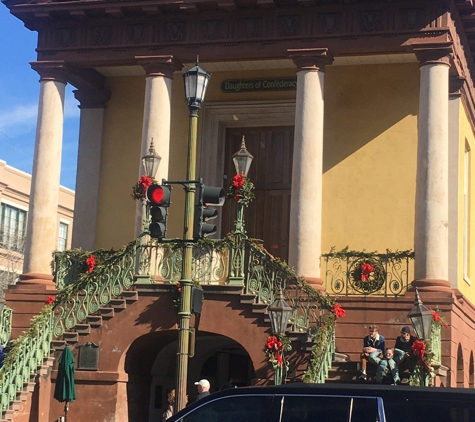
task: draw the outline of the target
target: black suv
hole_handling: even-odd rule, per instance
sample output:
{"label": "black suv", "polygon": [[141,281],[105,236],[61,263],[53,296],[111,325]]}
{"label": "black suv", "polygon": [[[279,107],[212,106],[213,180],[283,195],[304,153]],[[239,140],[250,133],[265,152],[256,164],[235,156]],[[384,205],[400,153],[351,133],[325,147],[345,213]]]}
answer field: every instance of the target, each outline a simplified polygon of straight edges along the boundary
{"label": "black suv", "polygon": [[187,407],[173,416],[168,422],[344,422],[475,422],[475,390],[465,389],[425,387],[394,386],[323,384],[312,384],[297,383],[279,386],[263,387],[249,387],[226,390],[213,394]]}

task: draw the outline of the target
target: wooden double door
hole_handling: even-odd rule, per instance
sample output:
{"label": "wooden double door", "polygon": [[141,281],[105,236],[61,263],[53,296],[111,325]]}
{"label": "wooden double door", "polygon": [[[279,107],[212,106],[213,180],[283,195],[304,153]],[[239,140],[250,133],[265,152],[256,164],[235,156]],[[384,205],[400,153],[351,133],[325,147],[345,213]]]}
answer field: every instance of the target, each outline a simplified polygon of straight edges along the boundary
{"label": "wooden double door", "polygon": [[[265,248],[274,256],[284,260],[288,261],[290,208],[294,126],[283,126],[281,127],[234,128],[227,129],[225,143],[225,163],[224,184],[227,189],[236,173],[232,159],[233,154],[240,149],[241,141],[244,135],[248,150],[254,157],[248,176],[255,186],[255,199],[245,210],[245,226],[249,237],[263,240]],[[236,203],[231,199],[227,199],[226,204],[223,209],[222,234],[225,235],[233,230],[237,210]]]}

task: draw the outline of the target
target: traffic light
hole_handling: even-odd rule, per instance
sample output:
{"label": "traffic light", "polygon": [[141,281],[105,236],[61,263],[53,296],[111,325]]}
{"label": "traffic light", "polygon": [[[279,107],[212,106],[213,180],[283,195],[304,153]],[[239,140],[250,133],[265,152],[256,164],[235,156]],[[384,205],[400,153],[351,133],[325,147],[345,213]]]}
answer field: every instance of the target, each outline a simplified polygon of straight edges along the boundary
{"label": "traffic light", "polygon": [[151,184],[148,188],[146,193],[150,208],[150,215],[151,221],[149,227],[149,233],[151,238],[161,239],[165,237],[167,226],[168,207],[170,206],[170,202],[171,188],[168,186]]}
{"label": "traffic light", "polygon": [[217,226],[213,224],[208,223],[208,221],[217,217],[218,215],[218,210],[214,208],[210,208],[209,205],[214,206],[223,206],[225,199],[225,192],[223,188],[207,186],[198,182],[196,192],[196,199],[194,222],[194,232],[193,236],[195,239],[199,238],[203,238],[215,233],[217,230]]}

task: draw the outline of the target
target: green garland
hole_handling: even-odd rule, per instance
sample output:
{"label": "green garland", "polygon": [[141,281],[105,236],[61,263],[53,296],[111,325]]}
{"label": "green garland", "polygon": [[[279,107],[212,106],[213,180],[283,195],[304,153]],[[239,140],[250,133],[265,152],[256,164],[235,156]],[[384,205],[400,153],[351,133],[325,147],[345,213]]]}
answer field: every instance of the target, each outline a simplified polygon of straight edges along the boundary
{"label": "green garland", "polygon": [[6,368],[12,368],[20,353],[21,344],[29,338],[34,339],[38,337],[40,330],[43,330],[46,324],[51,317],[53,311],[51,305],[45,305],[40,312],[40,313],[32,318],[30,324],[30,328],[19,337],[9,342],[10,349],[5,359],[4,364],[0,370],[0,383],[4,382],[3,381]]}
{"label": "green garland", "polygon": [[399,262],[408,258],[413,260],[415,256],[414,251],[410,250],[391,252],[393,251],[388,250],[384,253],[379,253],[375,251],[371,252],[350,250],[348,246],[347,246],[339,251],[335,251],[335,247],[332,247],[329,253],[322,254],[322,257],[326,258],[343,259],[351,258],[364,259],[377,259],[380,261],[394,261]]}

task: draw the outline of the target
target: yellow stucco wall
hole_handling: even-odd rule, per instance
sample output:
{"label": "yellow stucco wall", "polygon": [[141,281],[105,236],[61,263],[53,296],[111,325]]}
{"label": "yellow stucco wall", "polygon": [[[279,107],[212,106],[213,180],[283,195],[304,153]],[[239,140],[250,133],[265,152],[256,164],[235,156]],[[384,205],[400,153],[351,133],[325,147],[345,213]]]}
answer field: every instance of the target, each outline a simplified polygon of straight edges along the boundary
{"label": "yellow stucco wall", "polygon": [[[419,78],[418,66],[414,63],[393,65],[328,66],[325,79],[325,123],[323,209],[323,252],[334,246],[339,249],[349,245],[351,249],[384,250],[408,249],[413,247],[414,209]],[[135,202],[129,198],[132,185],[136,182],[139,162],[145,84],[144,77],[110,78],[106,82],[113,94],[106,111],[101,177],[101,188],[97,247],[119,247],[133,239]],[[188,110],[185,104],[181,74],[175,73],[172,94],[172,114],[169,180],[183,179],[185,175],[188,128]],[[242,79],[264,77],[295,76],[295,69],[241,72],[213,72],[205,102],[269,100],[295,100],[295,91],[225,94],[219,89],[224,79]],[[181,237],[183,221],[183,195],[181,187],[177,186],[172,193],[173,211],[169,219],[169,236]]]}
{"label": "yellow stucco wall", "polygon": [[329,67],[325,80],[325,110],[323,204],[323,229],[322,252],[328,252],[333,245],[338,250],[348,245],[352,249],[384,252],[388,249],[395,250],[413,249],[416,169],[418,98],[419,88],[419,71],[417,63],[410,64],[337,67]]}
{"label": "yellow stucco wall", "polygon": [[[473,286],[475,275],[474,271],[475,267],[475,238],[472,233],[475,219],[475,182],[473,179],[473,149],[475,146],[475,137],[464,107],[461,101],[460,103],[459,140],[459,146],[458,150],[459,154],[458,191],[458,228],[457,226],[458,240],[457,283],[457,287],[471,303],[475,303],[475,286]],[[464,212],[465,158],[466,145],[469,151],[469,166],[468,170],[469,174],[469,207],[468,211],[469,215],[468,220],[469,235],[468,240],[468,270],[466,275],[464,269]]]}

